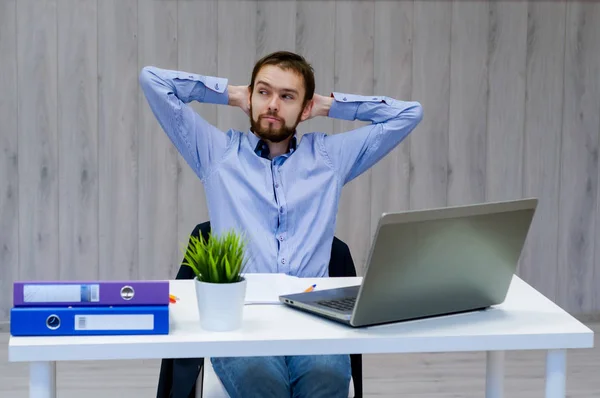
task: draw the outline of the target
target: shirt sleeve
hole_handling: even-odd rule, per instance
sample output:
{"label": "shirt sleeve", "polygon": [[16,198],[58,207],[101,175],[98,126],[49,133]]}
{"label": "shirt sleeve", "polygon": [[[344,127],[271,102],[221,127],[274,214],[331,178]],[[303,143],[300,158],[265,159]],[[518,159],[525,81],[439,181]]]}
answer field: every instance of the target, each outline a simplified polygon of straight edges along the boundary
{"label": "shirt sleeve", "polygon": [[152,111],[160,125],[185,160],[201,179],[207,175],[210,169],[224,154],[229,143],[229,136],[209,123],[196,112],[187,104],[194,100],[204,103],[221,104],[228,104],[229,99],[227,89],[228,79],[201,75],[179,71],[162,69],[152,66],[146,66],[141,70],[139,79],[142,90]]}
{"label": "shirt sleeve", "polygon": [[334,92],[332,105],[329,111],[329,117],[350,121],[357,120],[372,123],[346,132],[324,136],[323,141],[324,150],[333,167],[338,173],[344,184],[349,182],[367,170],[380,160],[404,140],[422,119],[423,112],[421,104],[417,102],[400,101],[386,96],[364,96]]}

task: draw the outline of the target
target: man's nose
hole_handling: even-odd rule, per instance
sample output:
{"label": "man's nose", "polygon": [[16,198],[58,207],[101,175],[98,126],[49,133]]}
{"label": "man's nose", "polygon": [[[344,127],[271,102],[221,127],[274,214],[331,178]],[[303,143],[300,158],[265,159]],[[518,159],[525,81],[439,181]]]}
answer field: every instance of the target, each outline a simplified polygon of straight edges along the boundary
{"label": "man's nose", "polygon": [[270,101],[269,104],[269,109],[273,111],[277,111],[278,109],[279,104],[279,100],[277,96],[273,96]]}

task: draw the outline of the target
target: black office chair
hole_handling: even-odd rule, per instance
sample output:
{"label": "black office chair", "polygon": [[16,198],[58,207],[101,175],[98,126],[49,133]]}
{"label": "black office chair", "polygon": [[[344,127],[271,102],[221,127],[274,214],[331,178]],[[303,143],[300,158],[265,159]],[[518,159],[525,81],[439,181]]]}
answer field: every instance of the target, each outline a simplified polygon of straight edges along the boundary
{"label": "black office chair", "polygon": [[[188,358],[176,359],[162,359],[157,392],[157,398],[196,398],[196,383],[204,365],[204,358]],[[353,260],[348,246],[335,236],[333,240],[329,268],[329,277],[353,277],[357,275]],[[351,368],[355,398],[362,398],[363,394],[362,371],[362,354],[350,354]],[[209,240],[210,230],[210,220],[196,226],[192,232],[192,236],[198,238],[201,233],[205,240]],[[196,277],[190,267],[182,264],[175,279],[192,279]]]}

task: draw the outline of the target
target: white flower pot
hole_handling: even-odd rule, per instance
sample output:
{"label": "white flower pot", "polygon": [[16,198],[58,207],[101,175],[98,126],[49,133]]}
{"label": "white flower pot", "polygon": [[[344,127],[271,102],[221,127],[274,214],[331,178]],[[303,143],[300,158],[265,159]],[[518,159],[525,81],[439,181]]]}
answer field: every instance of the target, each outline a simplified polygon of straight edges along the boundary
{"label": "white flower pot", "polygon": [[243,313],[247,282],[244,278],[239,282],[222,284],[202,282],[195,278],[195,287],[198,305],[199,317],[200,324],[203,329],[211,331],[229,331],[239,329],[242,324]]}

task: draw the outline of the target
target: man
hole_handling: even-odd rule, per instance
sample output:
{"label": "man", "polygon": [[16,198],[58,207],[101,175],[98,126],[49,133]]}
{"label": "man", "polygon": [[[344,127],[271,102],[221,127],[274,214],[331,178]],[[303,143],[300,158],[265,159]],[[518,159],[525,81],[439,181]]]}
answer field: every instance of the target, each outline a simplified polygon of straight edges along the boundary
{"label": "man", "polygon": [[[143,68],[140,77],[141,86],[156,118],[177,149],[204,185],[212,232],[218,234],[233,227],[247,234],[250,263],[246,272],[283,273],[304,277],[327,277],[339,199],[343,186],[367,170],[404,140],[422,119],[422,106],[417,102],[406,102],[383,96],[365,96],[337,93],[326,96],[316,95],[313,69],[300,55],[282,51],[269,54],[258,61],[253,69],[249,86],[231,86],[228,79],[149,67]],[[212,358],[213,367],[231,397],[287,397],[291,395],[311,397],[347,397],[351,372],[349,355],[318,356],[237,358]],[[237,106],[249,115],[251,129],[246,132],[230,129],[224,132],[211,125],[186,104],[194,100],[199,102]],[[295,135],[297,124],[317,116],[367,121],[372,124],[339,134],[306,133],[298,143]]]}

